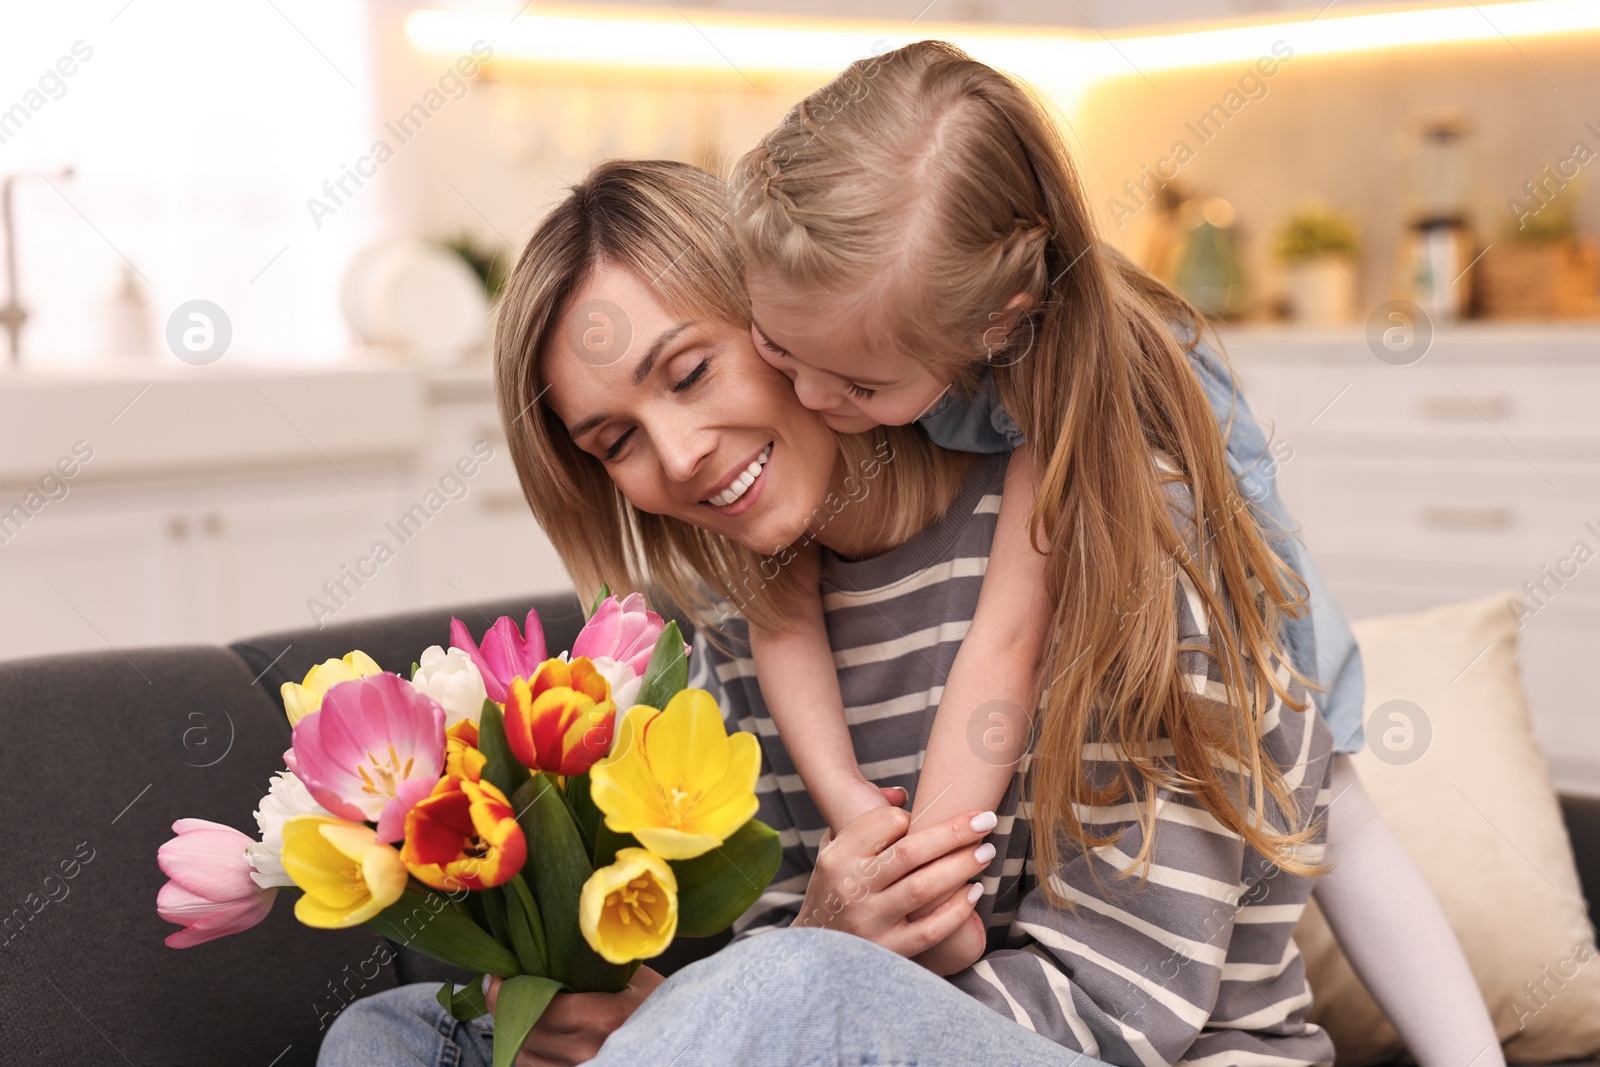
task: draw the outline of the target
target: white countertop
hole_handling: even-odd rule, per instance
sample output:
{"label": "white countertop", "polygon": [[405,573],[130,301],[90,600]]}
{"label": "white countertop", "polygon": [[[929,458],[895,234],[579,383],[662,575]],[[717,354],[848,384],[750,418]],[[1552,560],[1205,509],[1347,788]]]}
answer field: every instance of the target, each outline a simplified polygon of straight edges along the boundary
{"label": "white countertop", "polygon": [[[197,368],[170,359],[85,366],[39,367],[0,370],[0,484],[33,483],[79,440],[94,446],[96,459],[83,470],[86,481],[225,469],[298,467],[339,462],[396,462],[416,454],[421,445],[426,408],[450,404],[493,405],[493,371],[487,361],[449,369],[358,361],[328,365],[229,362]],[[1422,362],[1431,365],[1600,364],[1600,323],[1477,323],[1440,328]],[[1375,359],[1362,324],[1333,328],[1307,328],[1284,325],[1220,326],[1219,331],[1229,358],[1242,365],[1281,363],[1372,363]]]}

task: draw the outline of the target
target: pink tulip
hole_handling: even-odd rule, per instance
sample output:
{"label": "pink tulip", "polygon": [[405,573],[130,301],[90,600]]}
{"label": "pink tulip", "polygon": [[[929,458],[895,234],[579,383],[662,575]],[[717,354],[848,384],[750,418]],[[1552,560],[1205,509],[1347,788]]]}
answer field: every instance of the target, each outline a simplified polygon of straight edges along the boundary
{"label": "pink tulip", "polygon": [[[633,593],[620,601],[614,596],[606,597],[577,637],[570,654],[572,658],[585,657],[595,660],[604,657],[626,665],[638,676],[643,676],[665,625],[660,615],[648,609],[643,594]],[[689,645],[684,645],[685,656],[689,651]]]}
{"label": "pink tulip", "polygon": [[165,943],[172,948],[185,948],[245,930],[259,923],[268,914],[278,889],[261,889],[251,877],[253,869],[246,856],[246,848],[256,842],[233,828],[200,819],[180,819],[171,826],[178,835],[158,848],[158,865],[170,879],[157,893],[157,912],[162,919],[185,927],[165,937]]}
{"label": "pink tulip", "polygon": [[500,617],[485,634],[481,646],[475,642],[464,623],[452,616],[450,631],[451,646],[466,652],[479,669],[489,698],[502,705],[506,701],[511,681],[516,677],[531,678],[540,664],[547,658],[545,639],[537,612],[531,609],[526,620],[525,637],[510,617]]}
{"label": "pink tulip", "polygon": [[293,729],[290,767],[318,803],[339,818],[377,823],[377,841],[388,843],[403,838],[405,815],[416,802],[429,794],[442,775],[445,758],[445,712],[439,704],[390,671],[335,684],[324,693],[320,710],[304,717]]}

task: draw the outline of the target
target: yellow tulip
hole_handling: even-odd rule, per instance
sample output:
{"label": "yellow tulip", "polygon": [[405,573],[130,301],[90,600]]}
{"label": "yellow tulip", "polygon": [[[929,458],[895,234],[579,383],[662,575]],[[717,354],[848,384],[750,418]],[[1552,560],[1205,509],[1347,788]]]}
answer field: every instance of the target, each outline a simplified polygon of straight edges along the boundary
{"label": "yellow tulip", "polygon": [[579,901],[579,923],[586,940],[599,955],[611,963],[622,964],[659,955],[674,938],[678,921],[677,881],[669,864],[644,848],[619,849],[612,864],[594,872],[584,884]]}
{"label": "yellow tulip", "polygon": [[309,815],[292,818],[284,824],[283,867],[304,893],[295,906],[295,916],[305,925],[321,928],[343,928],[364,923],[398,900],[409,879],[398,849],[377,842],[374,828],[334,817]]}
{"label": "yellow tulip", "polygon": [[446,729],[446,751],[444,776],[466,779],[476,782],[480,780],[482,768],[486,765],[487,758],[478,747],[479,735],[477,724],[469,719],[463,719]]}
{"label": "yellow tulip", "polygon": [[758,812],[755,789],[760,763],[759,745],[754,735],[740,731],[728,736],[716,700],[703,690],[687,689],[674,696],[663,711],[640,705],[631,709],[624,719],[611,756],[595,764],[591,772],[591,797],[611,830],[632,834],[644,847],[664,858],[678,860],[696,857],[721,844]]}
{"label": "yellow tulip", "polygon": [[381,668],[364,652],[357,650],[349,653],[341,659],[330,659],[311,667],[302,683],[285,682],[280,689],[283,702],[291,727],[307,715],[320,709],[321,700],[326,691],[335,684],[382,672]]}

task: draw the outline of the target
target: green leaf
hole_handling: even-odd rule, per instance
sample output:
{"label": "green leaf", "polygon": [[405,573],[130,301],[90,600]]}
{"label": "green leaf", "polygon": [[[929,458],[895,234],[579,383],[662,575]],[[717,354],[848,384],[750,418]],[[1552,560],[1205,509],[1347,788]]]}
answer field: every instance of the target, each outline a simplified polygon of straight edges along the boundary
{"label": "green leaf", "polygon": [[415,949],[433,958],[468,970],[503,975],[515,974],[521,969],[517,957],[475,923],[466,912],[438,891],[423,892],[408,887],[397,901],[365,924],[391,940]]}
{"label": "green leaf", "polygon": [[586,852],[593,853],[596,840],[596,832],[601,822],[602,817],[591,796],[589,771],[568,778],[563,789],[563,794],[583,840]]}
{"label": "green leaf", "polygon": [[548,974],[541,917],[536,903],[523,877],[519,874],[501,888],[506,906],[506,920],[510,933],[510,941],[522,965],[521,969],[523,974],[544,976]]}
{"label": "green leaf", "polygon": [[692,859],[668,861],[678,881],[679,901],[678,936],[709,937],[726,929],[751,906],[766,888],[778,869],[782,851],[777,832],[759,820],[751,819],[720,846]]}
{"label": "green leaf", "polygon": [[420,669],[419,663],[413,660],[411,667],[411,677],[413,680]]}
{"label": "green leaf", "polygon": [[488,1014],[489,1010],[483,993],[481,977],[473,979],[459,989],[454,988],[453,982],[445,982],[436,995],[437,1001],[459,1021],[465,1022]]}
{"label": "green leaf", "polygon": [[645,673],[637,701],[650,707],[664,708],[671,697],[686,688],[688,677],[687,659],[681,633],[675,621],[669,621],[664,629],[654,649]]}
{"label": "green leaf", "polygon": [[508,798],[512,797],[519,786],[529,780],[529,773],[512,754],[506,737],[502,713],[499,706],[492,699],[486,698],[480,715],[478,747],[486,761],[480,776],[495,786]]}
{"label": "green leaf", "polygon": [[509,929],[506,917],[507,907],[503,896],[498,888],[491,887],[481,891],[467,893],[468,898],[475,898],[483,915],[483,920],[490,935],[503,946],[511,944]]}
{"label": "green leaf", "polygon": [[609,588],[608,584],[603,583],[595,597],[586,615],[586,619],[592,618],[597,611],[600,605],[610,594]]}
{"label": "green leaf", "polygon": [[634,835],[619,833],[612,830],[602,822],[597,829],[596,841],[593,854],[595,870],[613,864],[617,852],[624,848],[633,847],[642,847]]}
{"label": "green leaf", "polygon": [[540,771],[519,788],[512,802],[526,837],[528,859],[521,873],[531,880],[544,925],[547,972],[550,977],[585,992],[616,992],[626,986],[626,966],[607,963],[589,946],[578,925],[579,900],[583,886],[594,870],[571,813],[550,776]]}
{"label": "green leaf", "polygon": [[505,980],[499,987],[494,1015],[493,1052],[493,1067],[511,1067],[531,1031],[556,993],[562,991],[562,985],[550,978],[526,975],[519,975]]}

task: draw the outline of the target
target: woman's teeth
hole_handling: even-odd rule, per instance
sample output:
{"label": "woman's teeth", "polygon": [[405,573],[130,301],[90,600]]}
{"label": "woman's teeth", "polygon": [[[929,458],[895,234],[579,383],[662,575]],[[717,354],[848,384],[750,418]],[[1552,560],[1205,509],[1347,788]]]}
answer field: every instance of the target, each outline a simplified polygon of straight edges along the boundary
{"label": "woman's teeth", "polygon": [[772,446],[769,444],[761,453],[724,491],[708,499],[708,503],[720,507],[726,507],[741,498],[757,478],[770,456]]}

